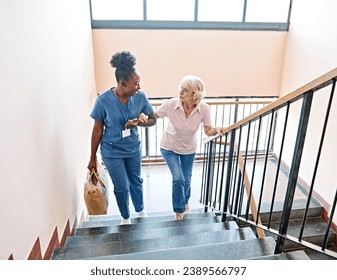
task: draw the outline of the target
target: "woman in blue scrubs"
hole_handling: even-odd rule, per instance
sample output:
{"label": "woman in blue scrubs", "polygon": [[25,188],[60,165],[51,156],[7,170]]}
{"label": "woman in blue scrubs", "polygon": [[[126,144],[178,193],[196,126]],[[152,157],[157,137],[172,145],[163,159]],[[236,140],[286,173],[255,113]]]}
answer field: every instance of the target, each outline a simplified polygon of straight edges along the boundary
{"label": "woman in blue scrubs", "polygon": [[[100,146],[102,158],[114,185],[114,192],[120,213],[122,217],[121,225],[130,224],[129,196],[130,196],[136,212],[141,217],[147,216],[144,206],[143,197],[143,180],[141,176],[141,167],[142,155],[141,144],[138,132],[137,126],[148,127],[154,125],[156,121],[152,107],[144,92],[140,91],[140,76],[135,67],[136,61],[135,57],[128,51],[123,51],[115,54],[110,61],[111,67],[116,68],[115,73],[117,86],[111,88],[98,96],[90,116],[94,119],[94,124],[91,141],[91,154],[89,163],[87,167],[89,170],[96,169],[96,155],[98,147]],[[149,118],[139,118],[139,116],[145,114]]]}

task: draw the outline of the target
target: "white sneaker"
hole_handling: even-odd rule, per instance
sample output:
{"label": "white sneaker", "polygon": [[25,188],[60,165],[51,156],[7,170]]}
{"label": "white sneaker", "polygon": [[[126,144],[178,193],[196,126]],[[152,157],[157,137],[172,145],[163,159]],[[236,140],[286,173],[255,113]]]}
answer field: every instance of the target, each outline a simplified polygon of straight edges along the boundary
{"label": "white sneaker", "polygon": [[120,225],[126,225],[131,224],[131,222],[130,218],[126,219],[122,218]]}
{"label": "white sneaker", "polygon": [[148,217],[148,215],[145,209],[141,210],[143,211],[137,212],[138,216],[139,217],[143,218]]}

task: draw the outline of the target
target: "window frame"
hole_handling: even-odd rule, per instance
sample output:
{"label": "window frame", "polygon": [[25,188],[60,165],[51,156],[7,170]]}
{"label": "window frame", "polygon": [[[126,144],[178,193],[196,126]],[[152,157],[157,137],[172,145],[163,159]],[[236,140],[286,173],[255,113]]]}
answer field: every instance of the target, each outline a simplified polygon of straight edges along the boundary
{"label": "window frame", "polygon": [[263,31],[289,31],[292,4],[292,0],[289,0],[289,7],[287,19],[287,22],[245,22],[247,3],[248,0],[244,0],[243,15],[241,22],[213,21],[198,21],[197,17],[198,13],[198,0],[195,0],[194,21],[154,20],[147,20],[146,8],[147,4],[147,0],[143,0],[143,20],[98,20],[92,18],[92,5],[91,0],[89,0],[90,9],[91,25],[92,29],[164,29],[180,30],[178,29],[195,30],[240,30]]}

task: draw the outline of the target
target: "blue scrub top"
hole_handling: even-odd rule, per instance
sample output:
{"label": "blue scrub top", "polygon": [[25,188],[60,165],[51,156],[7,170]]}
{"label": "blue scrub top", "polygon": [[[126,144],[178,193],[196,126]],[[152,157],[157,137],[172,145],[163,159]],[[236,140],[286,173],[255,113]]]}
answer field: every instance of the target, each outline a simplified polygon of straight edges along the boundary
{"label": "blue scrub top", "polygon": [[127,104],[123,104],[113,93],[111,88],[109,90],[99,95],[98,96],[90,116],[94,119],[103,121],[104,125],[104,129],[101,144],[101,148],[111,150],[110,156],[116,158],[132,157],[135,153],[139,153],[141,148],[139,136],[137,127],[131,129],[131,135],[127,137],[122,138],[122,132],[125,128],[125,124],[129,119],[138,118],[141,112],[147,115],[152,113],[153,109],[146,95],[142,91],[138,91],[134,96],[130,96]]}

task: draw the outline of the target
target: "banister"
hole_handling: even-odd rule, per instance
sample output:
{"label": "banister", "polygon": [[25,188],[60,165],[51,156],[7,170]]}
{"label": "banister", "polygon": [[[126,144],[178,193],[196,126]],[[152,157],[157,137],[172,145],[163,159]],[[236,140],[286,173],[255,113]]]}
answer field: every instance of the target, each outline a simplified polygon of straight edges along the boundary
{"label": "banister", "polygon": [[[326,86],[327,85],[332,83],[332,79],[337,76],[337,67],[332,70],[324,74],[308,83],[288,94],[276,100],[257,111],[248,116],[225,128],[223,132],[227,133],[232,130],[237,128],[242,125],[259,117],[262,116],[270,111],[286,104],[287,102],[295,100],[305,93],[311,90],[315,91]],[[206,143],[218,137],[219,136],[212,136],[204,139],[204,143]]]}
{"label": "banister", "polygon": [[[251,185],[247,172],[244,168],[244,160],[241,152],[236,143],[234,146],[237,153],[239,164],[240,170],[242,174],[243,172],[244,184],[247,194],[248,196],[251,192]],[[253,193],[251,196],[250,205],[254,222],[259,225],[262,225],[261,219],[258,216],[258,211]],[[265,237],[264,229],[257,227],[256,230],[258,234],[258,237]]]}
{"label": "banister", "polygon": [[[295,242],[299,245],[337,259],[336,251],[327,246],[335,246],[335,241],[331,237],[336,227],[333,221],[337,204],[337,189],[332,197],[331,205],[328,204],[330,197],[313,197],[316,173],[319,173],[319,186],[321,191],[325,172],[319,172],[325,168],[319,168],[320,159],[324,144],[324,138],[328,122],[330,115],[330,110],[337,80],[337,67],[299,88],[234,123],[230,123],[224,130],[223,136],[217,135],[202,139],[205,147],[212,146],[212,154],[204,154],[205,160],[212,164],[206,167],[208,178],[202,182],[202,190],[208,193],[212,204],[201,201],[204,205],[222,213],[223,222],[229,217],[254,226],[260,238],[266,231],[276,235],[275,254],[284,252],[285,241]],[[323,241],[310,241],[311,235],[305,235],[303,239],[306,223],[310,218],[307,214],[311,205],[327,205],[321,218],[328,224],[323,226],[325,233]],[[300,172],[301,168],[310,168],[313,161],[314,167],[311,183],[303,186]],[[316,113],[318,108],[323,116],[323,128],[320,138],[312,140],[313,130],[319,123]],[[300,224],[299,235],[291,228],[291,235],[287,233],[293,215]],[[275,170],[268,175],[275,176],[268,181],[268,189],[264,188],[268,165],[275,166]],[[287,164],[291,166],[282,171],[286,177],[281,187],[285,186],[284,190],[279,188],[279,173]],[[295,113],[291,123],[287,120],[292,103]],[[305,203],[304,214],[300,217],[296,211]],[[251,133],[249,128],[258,126],[256,138],[255,132]],[[314,108],[313,98],[316,93],[319,98],[315,100],[317,104]],[[287,153],[284,161],[282,158],[284,145]],[[260,213],[261,208],[263,212],[263,222],[261,222]],[[256,164],[256,158],[261,159],[258,168]],[[302,173],[305,177],[310,172]],[[311,172],[306,179],[310,180]],[[275,213],[273,205],[277,205]],[[316,152],[316,145],[320,146]],[[310,119],[316,121],[309,123]],[[246,168],[248,160],[250,165]],[[301,109],[296,106],[301,104]],[[311,137],[306,141],[306,136]],[[312,105],[314,109],[311,115]],[[260,194],[258,199],[256,192]],[[230,147],[228,152],[226,146]],[[271,159],[269,164],[269,155]]]}
{"label": "banister", "polygon": [[[244,183],[247,195],[251,192],[251,185],[247,172],[244,167],[244,160],[241,152],[239,148],[238,149],[238,144],[234,144],[234,148],[236,152],[238,160],[240,170],[244,179]],[[255,223],[259,225],[262,225],[261,219],[258,216],[258,211],[254,196],[253,193],[250,202],[250,206],[252,211],[252,215]],[[265,237],[265,233],[263,229],[258,227],[257,226],[256,230],[259,237]],[[216,146],[217,145],[224,145],[229,146],[231,142],[215,141]]]}

